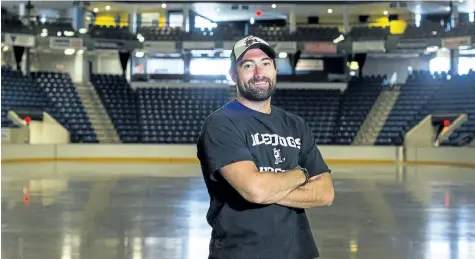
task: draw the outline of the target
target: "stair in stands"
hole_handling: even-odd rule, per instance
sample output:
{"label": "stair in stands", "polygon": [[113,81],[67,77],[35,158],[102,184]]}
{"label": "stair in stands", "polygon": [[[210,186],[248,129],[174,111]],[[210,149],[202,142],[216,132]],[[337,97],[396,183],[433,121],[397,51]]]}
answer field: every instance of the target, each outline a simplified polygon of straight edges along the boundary
{"label": "stair in stands", "polygon": [[353,145],[374,145],[375,142],[379,134],[385,123],[387,118],[391,111],[399,95],[400,91],[397,89],[390,90],[383,90],[374,104],[371,109],[357,134],[353,143]]}
{"label": "stair in stands", "polygon": [[93,86],[90,84],[81,84],[76,86],[77,90],[86,112],[87,112],[94,130],[100,143],[120,143],[120,139],[114,127],[110,118]]}

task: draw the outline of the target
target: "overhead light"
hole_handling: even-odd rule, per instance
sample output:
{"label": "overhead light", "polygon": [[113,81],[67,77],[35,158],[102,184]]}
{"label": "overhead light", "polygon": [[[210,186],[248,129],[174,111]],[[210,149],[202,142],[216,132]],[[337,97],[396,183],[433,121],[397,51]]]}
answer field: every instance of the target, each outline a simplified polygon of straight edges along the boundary
{"label": "overhead light", "polygon": [[63,34],[59,31],[57,33],[58,38],[59,37]]}
{"label": "overhead light", "polygon": [[162,3],[161,8],[166,8],[167,7],[166,3]]}
{"label": "overhead light", "polygon": [[87,29],[85,28],[80,28],[79,31],[79,33],[84,34],[88,33],[87,32]]}
{"label": "overhead light", "polygon": [[252,16],[250,19],[250,24],[254,24],[255,20]]}
{"label": "overhead light", "polygon": [[96,14],[99,10],[98,8],[94,8],[93,10]]}
{"label": "overhead light", "polygon": [[277,6],[276,4],[272,4],[271,7],[275,9]]}
{"label": "overhead light", "polygon": [[459,0],[459,3],[463,3],[464,1],[463,0]]}
{"label": "overhead light", "polygon": [[70,37],[74,36],[74,32],[72,31],[66,31],[68,30],[64,31],[64,35]]}
{"label": "overhead light", "polygon": [[332,9],[328,9],[327,12],[329,13],[333,13],[333,10]]}
{"label": "overhead light", "polygon": [[107,9],[107,11],[111,9],[111,8],[108,4],[105,8],[106,11]]}
{"label": "overhead light", "polygon": [[448,13],[451,9],[448,5],[445,9]]}
{"label": "overhead light", "polygon": [[474,12],[470,12],[472,13],[469,13],[469,22],[474,22],[475,20],[475,13]]}
{"label": "overhead light", "polygon": [[144,56],[144,52],[139,51],[135,53],[135,56],[138,58],[140,58]]}
{"label": "overhead light", "polygon": [[64,54],[67,55],[71,55],[75,53],[75,49],[66,49],[65,51],[64,49]]}
{"label": "overhead light", "polygon": [[288,57],[286,56],[288,56],[286,52],[280,52],[279,54],[279,58],[283,58],[281,59],[286,58]]}
{"label": "overhead light", "polygon": [[388,11],[386,9],[383,13],[384,15],[388,15]]}

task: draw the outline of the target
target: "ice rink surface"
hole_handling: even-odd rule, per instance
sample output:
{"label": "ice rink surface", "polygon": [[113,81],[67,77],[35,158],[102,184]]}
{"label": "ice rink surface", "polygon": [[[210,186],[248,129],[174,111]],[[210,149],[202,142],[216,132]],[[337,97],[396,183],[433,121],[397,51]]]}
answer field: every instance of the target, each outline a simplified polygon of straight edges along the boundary
{"label": "ice rink surface", "polygon": [[[126,164],[60,163],[23,164],[2,164],[1,208],[2,234],[2,259],[206,259],[210,232],[205,216],[208,208],[209,198],[197,164],[170,165],[152,164]],[[307,212],[322,259],[475,259],[475,169],[433,166],[359,165],[331,165],[336,194],[333,206],[311,209]]]}

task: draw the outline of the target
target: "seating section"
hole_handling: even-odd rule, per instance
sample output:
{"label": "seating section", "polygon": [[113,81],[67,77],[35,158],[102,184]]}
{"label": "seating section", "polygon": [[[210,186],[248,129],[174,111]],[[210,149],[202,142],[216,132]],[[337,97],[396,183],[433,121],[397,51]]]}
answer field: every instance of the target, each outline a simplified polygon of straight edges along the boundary
{"label": "seating section", "polygon": [[14,71],[9,67],[1,67],[1,121],[2,127],[15,127],[12,122],[7,116],[9,110],[24,111],[38,111],[49,110],[51,105],[43,91],[36,85],[34,80],[31,77],[25,76],[20,72]]}
{"label": "seating section", "polygon": [[419,119],[423,118],[429,114],[441,115],[446,114],[456,114],[467,113],[469,120],[451,134],[448,140],[441,143],[442,145],[449,146],[460,146],[468,143],[467,140],[470,140],[475,137],[475,89],[474,85],[475,75],[473,72],[467,75],[457,76],[452,77],[450,80],[445,81],[441,87],[437,91],[426,107],[421,113]]}
{"label": "seating section", "polygon": [[388,27],[356,27],[352,28],[349,34],[352,40],[357,40],[355,41],[362,40],[360,41],[369,40],[386,40],[388,35],[390,35],[390,28]]}
{"label": "seating section", "polygon": [[45,94],[53,106],[51,110],[52,116],[70,132],[71,142],[76,143],[98,143],[97,137],[94,131],[70,76],[64,73],[48,72],[34,72],[30,74],[35,79],[36,83]]}
{"label": "seating section", "polygon": [[339,100],[341,95],[339,90],[325,90],[303,89],[278,89],[273,98],[273,104],[284,109],[285,110],[300,116],[306,120],[313,132],[318,144],[332,144],[332,139],[333,131],[335,127],[335,123],[338,112]]}
{"label": "seating section", "polygon": [[136,39],[135,35],[131,33],[130,29],[128,27],[112,26],[91,25],[89,28],[89,36],[94,38],[111,39],[132,40]]}
{"label": "seating section", "polygon": [[165,27],[152,26],[148,27],[142,27],[138,29],[138,33],[139,33],[144,37],[146,41],[177,41],[182,39],[183,37],[183,33],[180,28],[169,27]]}
{"label": "seating section", "polygon": [[177,144],[196,143],[202,124],[207,116],[228,102],[228,88],[194,87],[192,88],[138,88],[137,92],[139,107],[140,130],[142,133],[142,143],[173,143]]}
{"label": "seating section", "polygon": [[352,143],[365,119],[379,95],[382,89],[382,84],[385,79],[383,76],[365,76],[367,77],[360,78],[354,77],[349,83],[347,88],[343,94],[341,99],[337,121],[337,126],[335,127],[333,144],[339,144],[348,145]]}
{"label": "seating section", "polygon": [[332,41],[338,37],[341,33],[339,31],[337,27],[298,27],[293,39],[294,40],[300,41],[304,40],[325,41]]}
{"label": "seating section", "polygon": [[438,77],[434,77],[428,72],[423,72],[419,73],[415,73],[409,77],[405,85],[401,88],[401,92],[382,129],[376,140],[376,145],[401,145],[406,132],[413,127],[420,116],[419,114],[421,111],[432,97],[435,91],[440,85],[441,79]]}
{"label": "seating section", "polygon": [[122,143],[136,143],[140,141],[140,135],[138,122],[137,101],[136,94],[132,89],[125,78],[120,75],[94,74],[91,77],[91,82],[94,86],[115,127]]}
{"label": "seating section", "polygon": [[249,28],[249,34],[258,37],[265,39],[267,41],[286,41],[295,40],[290,32],[288,27],[271,26],[267,26],[257,25],[258,26],[253,26]]}

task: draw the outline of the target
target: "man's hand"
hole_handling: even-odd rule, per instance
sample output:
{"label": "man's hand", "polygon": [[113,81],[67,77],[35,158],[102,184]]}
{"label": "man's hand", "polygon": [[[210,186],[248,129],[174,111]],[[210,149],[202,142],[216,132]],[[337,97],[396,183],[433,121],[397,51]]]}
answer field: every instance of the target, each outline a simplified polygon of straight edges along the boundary
{"label": "man's hand", "polygon": [[334,189],[330,173],[324,173],[316,176],[311,177],[309,183],[303,186],[298,187],[283,199],[276,203],[283,206],[299,208],[310,208],[320,206],[329,206],[333,203],[334,197]]}

